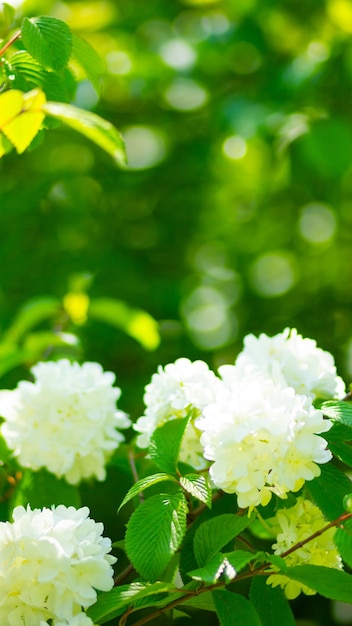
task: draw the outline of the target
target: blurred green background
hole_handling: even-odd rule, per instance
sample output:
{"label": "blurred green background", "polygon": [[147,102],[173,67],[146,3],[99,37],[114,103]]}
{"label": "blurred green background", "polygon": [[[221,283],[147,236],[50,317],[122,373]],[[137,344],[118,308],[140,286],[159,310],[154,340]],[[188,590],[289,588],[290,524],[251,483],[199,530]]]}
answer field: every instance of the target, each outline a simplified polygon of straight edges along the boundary
{"label": "blurred green background", "polygon": [[[20,308],[33,299],[49,295],[61,301],[67,293],[87,294],[90,299],[112,298],[148,312],[159,322],[161,341],[156,350],[148,350],[123,331],[90,316],[39,318],[35,330],[42,333],[52,328],[78,335],[79,345],[54,347],[55,355],[74,353],[116,372],[123,393],[120,406],[136,418],[143,412],[142,390],[157,367],[181,356],[205,359],[213,367],[233,361],[247,332],[275,334],[290,325],[335,355],[339,372],[348,383],[352,375],[352,114],[352,3],[348,0],[192,0],[111,0],[75,2],[28,0],[18,5],[18,15],[52,15],[64,20],[99,52],[106,62],[100,97],[86,80],[80,84],[74,103],[112,121],[124,136],[130,165],[119,170],[107,155],[73,131],[61,128],[48,132],[39,146],[20,156],[11,153],[0,161],[0,289],[1,331],[4,338]],[[335,623],[325,602],[303,599],[295,603],[300,626],[352,623],[350,618]],[[14,386],[30,361],[10,356],[10,365],[3,368],[2,387]],[[8,347],[0,355],[6,360]]]}

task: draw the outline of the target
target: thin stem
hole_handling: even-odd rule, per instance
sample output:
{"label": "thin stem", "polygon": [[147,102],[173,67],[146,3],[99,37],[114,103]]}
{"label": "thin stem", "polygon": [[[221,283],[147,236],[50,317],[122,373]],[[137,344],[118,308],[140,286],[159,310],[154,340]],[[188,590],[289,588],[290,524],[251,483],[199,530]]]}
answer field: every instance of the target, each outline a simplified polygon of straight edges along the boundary
{"label": "thin stem", "polygon": [[[196,508],[189,513],[189,518],[191,518],[192,522],[208,508],[206,504],[202,504]],[[213,495],[212,500],[213,503],[218,500],[223,496],[223,492],[222,491],[218,491]]]}
{"label": "thin stem", "polygon": [[346,521],[352,517],[352,513],[345,513],[335,520],[329,523],[321,529],[317,531],[305,539],[299,542],[280,555],[283,559],[284,558],[293,552],[302,547],[331,528],[335,526],[339,526],[342,522]]}
{"label": "thin stem", "polygon": [[114,586],[117,586],[122,584],[128,576],[134,572],[135,572],[135,570],[132,564],[129,564],[120,574],[115,577],[114,582]]}
{"label": "thin stem", "polygon": [[15,41],[19,39],[21,35],[21,31],[20,30],[16,32],[4,46],[0,49],[0,56],[1,58],[6,51]]}

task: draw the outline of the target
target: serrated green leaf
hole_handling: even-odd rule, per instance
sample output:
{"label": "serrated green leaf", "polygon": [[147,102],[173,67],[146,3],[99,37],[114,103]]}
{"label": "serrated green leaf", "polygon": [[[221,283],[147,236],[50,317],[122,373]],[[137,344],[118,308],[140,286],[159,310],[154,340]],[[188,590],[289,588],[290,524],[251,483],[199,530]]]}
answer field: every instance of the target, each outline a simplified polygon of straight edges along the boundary
{"label": "serrated green leaf", "polygon": [[331,521],[336,519],[344,512],[343,499],[346,494],[351,492],[351,481],[343,472],[330,463],[320,466],[321,472],[320,476],[311,481],[306,481],[306,488],[315,504],[320,508],[326,518]]}
{"label": "serrated green leaf", "polygon": [[[59,74],[55,72],[46,72],[43,83],[42,88],[46,95],[47,100],[68,103],[73,99],[76,89],[76,82],[73,76],[69,70],[65,69],[62,73]],[[54,123],[54,120],[50,121]]]}
{"label": "serrated green leaf", "polygon": [[163,593],[174,590],[174,586],[169,583],[161,582],[149,583],[135,582],[128,585],[119,586],[114,588],[110,591],[99,595],[96,603],[87,610],[88,616],[96,623],[103,624],[122,614],[127,606],[132,605],[139,600],[156,594]]}
{"label": "serrated green leaf", "polygon": [[216,610],[211,591],[206,593],[203,593],[193,597],[189,597],[179,606],[189,607],[200,610],[205,610],[215,612]]}
{"label": "serrated green leaf", "polygon": [[11,67],[25,79],[31,87],[43,87],[45,77],[48,72],[27,52],[22,50],[15,53],[10,60]]}
{"label": "serrated green leaf", "polygon": [[100,80],[101,76],[104,71],[104,63],[102,59],[92,46],[85,40],[80,37],[76,34],[73,34],[72,43],[73,43],[72,52],[72,56],[75,61],[77,61],[84,71],[87,77],[93,85],[99,94],[101,88]]}
{"label": "serrated green leaf", "polygon": [[180,545],[186,530],[187,504],[183,491],[172,495],[157,494],[146,500],[131,516],[127,526],[126,537],[126,552],[135,569],[146,579],[153,582],[159,577]]}
{"label": "serrated green leaf", "polygon": [[322,433],[321,435],[326,441],[334,443],[340,443],[346,441],[352,441],[352,428],[341,423],[337,422],[333,422],[333,424],[329,431]]}
{"label": "serrated green leaf", "polygon": [[211,508],[212,504],[212,491],[210,483],[208,476],[206,476],[195,474],[188,474],[181,477],[180,482],[181,486],[189,493],[202,502],[205,503],[208,508]]}
{"label": "serrated green leaf", "polygon": [[20,340],[25,333],[42,322],[55,316],[60,309],[60,302],[58,299],[50,297],[40,297],[29,300],[18,312],[10,328],[5,333],[4,338],[6,341],[13,342]]}
{"label": "serrated green leaf", "polygon": [[237,550],[232,552],[222,554],[218,554],[207,562],[205,566],[192,571],[188,573],[193,579],[209,584],[214,584],[219,581],[222,580],[227,583],[231,582],[237,575],[241,571],[251,562],[259,559],[263,559],[263,553],[256,553],[254,554],[247,551]]}
{"label": "serrated green leaf", "polygon": [[112,124],[99,116],[86,110],[80,109],[71,105],[57,102],[47,102],[43,107],[43,111],[48,115],[57,119],[69,126],[95,143],[108,153],[116,162],[123,165],[126,164],[126,155],[124,143],[120,134]]}
{"label": "serrated green leaf", "polygon": [[352,403],[344,401],[335,401],[327,401],[322,404],[321,409],[325,416],[329,417],[329,418],[346,425],[352,427]]}
{"label": "serrated green leaf", "polygon": [[343,526],[338,528],[335,533],[334,538],[334,542],[343,560],[348,566],[350,568],[352,568],[352,520],[350,519],[343,523]]}
{"label": "serrated green leaf", "polygon": [[60,479],[43,469],[39,471],[35,472],[25,469],[23,476],[17,487],[11,502],[13,508],[18,505],[26,506],[28,503],[34,508],[50,507],[53,505],[63,504],[67,506],[75,506],[77,509],[81,503],[80,495],[77,487],[68,484],[64,479]]}
{"label": "serrated green leaf", "polygon": [[262,626],[258,614],[253,605],[247,599],[240,595],[224,590],[213,591],[213,597],[217,615],[218,615],[220,622],[220,626],[248,626]]}
{"label": "serrated green leaf", "polygon": [[352,604],[352,576],[343,571],[328,567],[311,565],[299,565],[291,568],[287,567],[283,570],[284,575],[293,580],[300,582],[321,595],[330,599]]}
{"label": "serrated green leaf", "polygon": [[295,620],[291,608],[283,590],[279,587],[272,587],[267,585],[265,577],[255,576],[252,581],[249,598],[256,610],[260,618],[262,626],[295,626]]}
{"label": "serrated green leaf", "polygon": [[241,516],[233,514],[224,514],[211,519],[200,525],[195,534],[193,543],[194,553],[199,567],[202,567],[213,557],[227,544],[248,527],[251,522],[251,518],[245,515]]}
{"label": "serrated green leaf", "polygon": [[329,448],[333,455],[340,459],[342,462],[351,467],[352,465],[352,443],[330,443]]}
{"label": "serrated green leaf", "polygon": [[160,345],[160,337],[156,320],[144,310],[131,308],[124,302],[109,298],[91,300],[88,313],[89,317],[108,323],[124,332],[139,342],[141,346],[147,350],[154,350]]}
{"label": "serrated green leaf", "polygon": [[149,448],[149,452],[151,457],[161,471],[172,474],[176,474],[177,464],[177,460],[178,460],[183,437],[189,418],[190,417],[180,418],[170,420],[155,430],[152,436]]}
{"label": "serrated green leaf", "polygon": [[159,473],[157,474],[151,475],[144,478],[135,483],[128,492],[119,506],[118,511],[129,501],[133,498],[139,494],[145,489],[160,482],[169,481],[177,483],[176,477],[165,473]]}
{"label": "serrated green leaf", "polygon": [[53,17],[46,16],[42,16],[37,18],[24,18],[22,23],[21,34],[23,43],[27,51],[44,67],[59,71],[66,67],[70,58],[72,50],[72,34],[68,25],[63,21]]}

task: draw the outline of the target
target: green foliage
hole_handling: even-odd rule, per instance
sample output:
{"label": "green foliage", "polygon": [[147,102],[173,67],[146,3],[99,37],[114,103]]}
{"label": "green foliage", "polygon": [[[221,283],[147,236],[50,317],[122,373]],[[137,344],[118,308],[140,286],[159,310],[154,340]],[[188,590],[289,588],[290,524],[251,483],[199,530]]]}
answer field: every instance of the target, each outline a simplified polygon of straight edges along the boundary
{"label": "green foliage", "polygon": [[189,572],[189,575],[194,579],[211,585],[221,581],[228,583],[235,579],[238,573],[242,571],[248,564],[259,559],[263,560],[263,554],[259,553],[254,554],[248,551],[236,550],[236,551],[217,555],[209,559],[204,567]]}
{"label": "green foliage", "polygon": [[149,448],[149,452],[151,457],[161,471],[173,474],[176,472],[180,449],[183,437],[189,420],[189,416],[184,418],[180,418],[168,421],[160,427],[155,430],[151,438],[151,442]]}
{"label": "green foliage", "polygon": [[214,556],[216,555],[218,551],[231,541],[244,530],[249,526],[251,519],[247,514],[242,516],[226,514],[227,515],[220,515],[210,520],[203,523],[198,529],[194,538],[194,551],[197,562],[199,566],[203,565]]}
{"label": "green foliage", "polygon": [[128,502],[147,488],[156,484],[167,481],[174,482],[178,483],[174,476],[167,474],[163,473],[159,473],[148,476],[140,480],[132,486],[124,498],[120,505],[119,510]]}
{"label": "green foliage", "polygon": [[72,48],[72,36],[71,31],[67,24],[61,20],[51,17],[42,17],[32,19],[24,18],[21,29],[21,37],[25,47],[29,54],[43,66],[54,71],[59,71],[64,69],[67,65],[71,56]]}
{"label": "green foliage", "polygon": [[302,565],[290,568],[285,567],[281,569],[287,577],[300,582],[304,584],[308,587],[315,590],[325,597],[347,603],[351,603],[351,592],[352,576],[342,571],[327,567],[311,565]]}
{"label": "green foliage", "polygon": [[309,482],[306,485],[307,490],[310,494],[313,500],[321,510],[328,520],[333,520],[339,517],[344,511],[343,499],[346,494],[350,493],[351,485],[349,478],[343,472],[330,463],[325,465],[320,466],[321,472],[320,476]]}
{"label": "green foliage", "polygon": [[30,504],[32,508],[50,507],[53,505],[63,504],[67,506],[75,506],[77,509],[81,504],[81,499],[77,487],[70,485],[63,479],[59,479],[43,469],[36,472],[26,469],[11,500],[12,508],[19,505],[26,506]]}
{"label": "green foliage", "polygon": [[103,624],[113,618],[122,614],[126,606],[130,605],[139,600],[153,596],[155,600],[156,594],[164,594],[174,589],[173,585],[163,582],[147,583],[137,582],[130,585],[124,585],[113,589],[109,592],[98,597],[98,601],[88,611],[89,617],[96,623]]}
{"label": "green foliage", "polygon": [[289,603],[284,594],[283,590],[279,587],[273,588],[267,585],[265,577],[255,576],[252,581],[250,592],[250,599],[256,610],[260,618],[261,626],[276,626],[280,623],[280,626],[295,626],[295,621]]}
{"label": "green foliage", "polygon": [[180,483],[183,488],[194,497],[200,501],[206,504],[209,509],[212,505],[212,491],[209,479],[207,476],[201,476],[197,474],[188,474],[180,477]]}
{"label": "green foliage", "polygon": [[91,300],[89,308],[89,317],[100,320],[110,324],[115,327],[122,330],[137,341],[147,350],[155,350],[158,346],[160,342],[160,337],[157,323],[147,312],[140,309],[135,309],[129,306],[124,302],[108,298],[102,298]]}
{"label": "green foliage", "polygon": [[258,615],[252,604],[242,596],[222,590],[223,591],[213,591],[213,597],[217,614],[219,618],[221,626],[233,626],[235,618],[236,621],[236,626],[248,626],[248,624],[255,626],[262,626]]}
{"label": "green foliage", "polygon": [[180,546],[185,533],[186,527],[187,504],[182,491],[173,495],[161,494],[155,495],[145,501],[131,516],[127,526],[126,537],[126,551],[135,569],[147,580],[155,582],[167,566],[172,556]]}

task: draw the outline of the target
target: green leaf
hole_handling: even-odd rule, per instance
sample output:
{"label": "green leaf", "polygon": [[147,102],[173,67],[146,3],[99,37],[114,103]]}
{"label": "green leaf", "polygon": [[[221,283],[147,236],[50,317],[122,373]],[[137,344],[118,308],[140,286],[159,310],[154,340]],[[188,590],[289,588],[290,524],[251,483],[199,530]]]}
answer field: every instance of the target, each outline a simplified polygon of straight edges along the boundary
{"label": "green leaf", "polygon": [[352,443],[330,443],[329,446],[330,451],[344,463],[349,466],[352,466]]}
{"label": "green leaf", "polygon": [[352,521],[350,518],[340,527],[336,531],[334,537],[334,542],[343,560],[348,566],[350,568],[352,568]]}
{"label": "green leaf", "polygon": [[211,591],[197,595],[193,597],[188,597],[180,606],[186,607],[190,607],[199,610],[205,610],[215,612],[215,606]]}
{"label": "green leaf", "polygon": [[217,555],[207,562],[205,566],[192,571],[188,573],[193,579],[209,584],[214,584],[219,581],[222,580],[227,583],[231,582],[237,575],[241,571],[251,562],[259,559],[263,560],[263,553],[256,553],[254,554],[247,551],[238,550],[231,552]]}
{"label": "green leaf", "polygon": [[208,476],[199,475],[197,474],[188,474],[181,477],[180,482],[181,486],[189,493],[196,498],[202,502],[205,503],[208,508],[211,508],[212,504],[212,491],[210,483]]}
{"label": "green leaf", "polygon": [[53,505],[63,504],[67,506],[75,506],[77,509],[81,503],[79,492],[77,487],[68,484],[64,479],[60,479],[43,469],[39,471],[35,472],[26,469],[13,497],[11,503],[13,507],[20,505],[26,506],[28,503],[34,508],[50,507]]}
{"label": "green leaf", "polygon": [[165,473],[159,473],[152,475],[148,476],[140,480],[131,487],[121,503],[118,509],[118,511],[129,501],[133,498],[139,494],[145,489],[160,482],[164,481],[168,481],[177,482],[175,477]]}
{"label": "green leaf", "polygon": [[352,428],[341,423],[337,422],[333,422],[332,426],[329,431],[321,434],[328,443],[342,443],[347,440],[348,441],[352,441]]}
{"label": "green leaf", "polygon": [[126,552],[135,569],[145,578],[153,582],[160,576],[181,544],[186,529],[187,503],[183,491],[172,495],[157,494],[146,500],[131,516],[127,526],[126,537]]}
{"label": "green leaf", "polygon": [[203,566],[227,544],[248,527],[252,520],[251,518],[245,515],[241,516],[233,514],[224,514],[213,518],[200,525],[195,535],[193,544],[195,556],[199,567]]}
{"label": "green leaf", "polygon": [[76,34],[73,34],[72,43],[73,43],[72,54],[73,59],[77,61],[84,71],[87,77],[91,82],[99,94],[101,85],[100,82],[100,78],[104,70],[104,63],[102,59],[92,46],[85,40],[80,37]]}
{"label": "green leaf", "polygon": [[150,455],[161,471],[172,474],[176,473],[177,466],[177,462],[183,437],[189,418],[190,417],[180,418],[172,419],[156,429],[152,435],[149,450]]}
{"label": "green leaf", "polygon": [[155,596],[155,594],[164,593],[174,589],[175,587],[169,583],[161,582],[156,582],[152,584],[139,582],[132,582],[134,583],[113,588],[111,591],[99,595],[96,603],[87,610],[88,616],[96,623],[103,624],[122,614],[127,606],[132,605],[138,600],[151,596]]}
{"label": "green leaf", "polygon": [[352,603],[352,576],[340,570],[323,566],[307,565],[302,565],[291,568],[287,567],[281,572],[290,579],[300,582],[305,585],[314,590],[324,597],[346,603]]}
{"label": "green leaf", "polygon": [[252,581],[250,592],[250,600],[255,608],[260,618],[262,626],[295,626],[295,622],[290,605],[283,591],[280,587],[272,587],[267,585],[265,577],[255,576]]}
{"label": "green leaf", "polygon": [[352,427],[352,403],[344,401],[327,401],[322,404],[321,409],[325,416],[329,417],[329,418],[346,425]]}
{"label": "green leaf", "polygon": [[321,472],[320,476],[311,481],[306,482],[306,488],[315,504],[320,508],[326,518],[331,521],[336,519],[344,512],[343,499],[346,494],[351,492],[351,482],[346,475],[333,465],[329,463],[320,466]]}
{"label": "green leaf", "polygon": [[88,111],[70,105],[57,102],[46,102],[42,109],[44,113],[59,120],[83,135],[95,143],[108,153],[117,163],[124,165],[126,162],[126,155],[124,143],[120,134],[114,126],[109,122],[97,115]]}
{"label": "green leaf", "polygon": [[89,317],[103,321],[123,331],[140,343],[141,346],[147,350],[154,350],[160,345],[160,338],[157,321],[145,311],[129,307],[126,303],[118,300],[106,298],[91,300],[88,313]]}
{"label": "green leaf", "polygon": [[16,11],[13,7],[6,3],[0,3],[0,39],[4,39],[8,34],[14,21]]}
{"label": "green leaf", "polygon": [[28,52],[22,50],[17,52],[12,56],[10,61],[11,67],[23,77],[27,81],[30,86],[43,87],[45,80],[45,78],[48,73]]}
{"label": "green leaf", "polygon": [[257,612],[253,605],[247,599],[240,595],[224,590],[213,591],[213,597],[216,609],[216,611],[220,621],[220,626],[262,626]]}
{"label": "green leaf", "polygon": [[68,25],[63,21],[53,17],[43,16],[41,17],[29,19],[25,17],[22,23],[22,31],[21,35],[23,43],[27,51],[45,67],[50,68],[56,71],[60,71],[66,67],[70,58],[72,49],[72,34]]}
{"label": "green leaf", "polygon": [[19,341],[29,330],[46,320],[56,316],[60,309],[60,302],[58,299],[50,297],[41,297],[37,298],[34,298],[26,302],[24,306],[20,310],[16,316],[11,327],[5,333],[4,338],[8,341]]}

